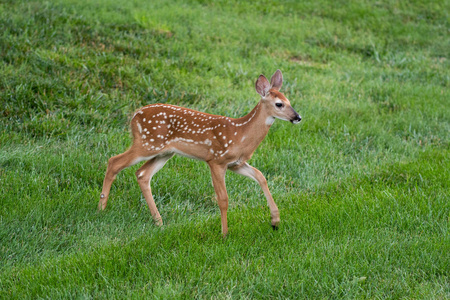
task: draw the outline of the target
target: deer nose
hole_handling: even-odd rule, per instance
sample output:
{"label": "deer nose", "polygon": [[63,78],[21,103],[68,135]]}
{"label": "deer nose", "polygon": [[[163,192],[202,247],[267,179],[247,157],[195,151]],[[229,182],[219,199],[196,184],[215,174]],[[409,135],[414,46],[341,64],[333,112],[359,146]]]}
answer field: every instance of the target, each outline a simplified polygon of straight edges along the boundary
{"label": "deer nose", "polygon": [[299,114],[295,114],[297,115],[290,121],[294,124],[296,124],[300,122],[302,118],[301,117]]}

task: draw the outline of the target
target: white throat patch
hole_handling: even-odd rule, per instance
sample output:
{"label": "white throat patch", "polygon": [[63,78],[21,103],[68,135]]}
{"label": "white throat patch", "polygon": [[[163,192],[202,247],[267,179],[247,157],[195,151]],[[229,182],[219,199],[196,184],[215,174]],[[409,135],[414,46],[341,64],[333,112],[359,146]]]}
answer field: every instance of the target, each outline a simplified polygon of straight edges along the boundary
{"label": "white throat patch", "polygon": [[265,124],[268,125],[272,125],[275,120],[275,118],[271,116],[270,116],[266,118]]}

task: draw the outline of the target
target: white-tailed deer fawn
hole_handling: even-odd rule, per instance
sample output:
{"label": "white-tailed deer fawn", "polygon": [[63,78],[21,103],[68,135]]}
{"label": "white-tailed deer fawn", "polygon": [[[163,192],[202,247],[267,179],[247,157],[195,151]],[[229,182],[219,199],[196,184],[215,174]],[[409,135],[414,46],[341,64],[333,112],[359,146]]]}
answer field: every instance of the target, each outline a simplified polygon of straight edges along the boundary
{"label": "white-tailed deer fawn", "polygon": [[204,113],[181,107],[165,104],[153,104],[143,107],[136,112],[131,121],[131,128],[134,139],[131,147],[125,152],[109,159],[108,165],[98,208],[102,210],[106,208],[108,197],[112,183],[118,172],[141,161],[148,161],[136,172],[137,180],[148,205],[153,218],[157,225],[162,225],[162,220],[156,206],[151,192],[150,183],[152,176],[175,154],[181,155],[205,161],[209,166],[221,214],[222,232],[225,236],[228,232],[227,219],[228,197],[225,184],[225,174],[227,169],[255,180],[259,183],[265,195],[271,214],[271,223],[275,230],[280,222],[279,211],[271,195],[265,178],[259,170],[251,166],[247,162],[266,135],[269,129],[276,118],[289,121],[295,124],[301,121],[301,117],[292,107],[288,99],[279,91],[283,80],[281,71],[277,70],[272,77],[270,84],[264,75],[260,75],[256,82],[256,90],[261,96],[261,100],[251,112],[243,117],[237,119]]}

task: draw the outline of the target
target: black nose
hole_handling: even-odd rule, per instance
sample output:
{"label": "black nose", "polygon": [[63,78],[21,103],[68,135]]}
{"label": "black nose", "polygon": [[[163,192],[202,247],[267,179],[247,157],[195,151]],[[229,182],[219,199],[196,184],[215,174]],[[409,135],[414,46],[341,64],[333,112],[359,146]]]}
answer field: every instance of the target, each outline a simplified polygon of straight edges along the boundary
{"label": "black nose", "polygon": [[300,115],[296,114],[295,118],[290,121],[294,124],[295,124],[300,122],[302,118],[301,117]]}

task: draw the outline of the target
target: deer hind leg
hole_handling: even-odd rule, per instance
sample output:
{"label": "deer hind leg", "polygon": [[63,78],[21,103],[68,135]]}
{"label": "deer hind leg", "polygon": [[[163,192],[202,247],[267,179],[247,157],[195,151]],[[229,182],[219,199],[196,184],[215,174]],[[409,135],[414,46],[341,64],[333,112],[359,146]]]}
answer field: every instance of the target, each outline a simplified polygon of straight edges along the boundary
{"label": "deer hind leg", "polygon": [[280,217],[278,208],[274,201],[274,200],[270,192],[268,187],[267,182],[263,174],[257,169],[251,166],[247,163],[246,163],[238,167],[230,168],[230,170],[236,173],[250,178],[258,182],[262,189],[267,200],[268,205],[271,213],[271,221],[272,227],[276,230],[278,227],[280,221]]}
{"label": "deer hind leg", "polygon": [[228,232],[227,220],[228,198],[225,182],[225,177],[226,167],[218,165],[209,164],[211,172],[212,180],[213,184],[216,194],[219,207],[221,213],[221,217],[222,233],[225,238]]}
{"label": "deer hind leg", "polygon": [[136,175],[138,183],[145,198],[149,208],[154,221],[156,225],[161,226],[163,225],[162,219],[157,208],[151,191],[150,182],[154,174],[158,172],[173,155],[173,154],[163,156],[158,156],[153,158],[145,163],[141,168],[137,170]]}
{"label": "deer hind leg", "polygon": [[108,165],[103,184],[102,192],[100,196],[100,199],[98,207],[99,210],[104,210],[106,207],[109,194],[112,183],[116,177],[119,172],[125,168],[130,166],[138,162],[139,162],[139,155],[135,154],[133,148],[132,148],[123,153],[116,156],[111,157],[108,162]]}

